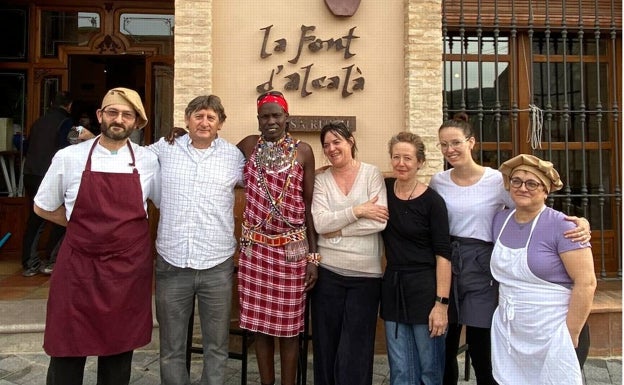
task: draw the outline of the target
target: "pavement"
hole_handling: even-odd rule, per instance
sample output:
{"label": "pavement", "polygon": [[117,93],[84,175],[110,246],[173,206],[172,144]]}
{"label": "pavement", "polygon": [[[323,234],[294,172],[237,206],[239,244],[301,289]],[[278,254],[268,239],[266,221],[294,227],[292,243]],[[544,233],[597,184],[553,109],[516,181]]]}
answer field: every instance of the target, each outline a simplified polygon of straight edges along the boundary
{"label": "pavement", "polygon": [[[31,353],[27,354],[0,354],[0,385],[44,385],[49,359],[44,353]],[[622,364],[621,357],[613,357],[611,358],[590,358],[586,363],[584,369],[585,385],[622,385]],[[133,364],[132,375],[130,383],[134,385],[155,385],[160,384],[159,373],[159,357],[157,351],[136,351],[133,358]],[[389,385],[389,371],[386,355],[376,355],[375,360],[373,385]],[[225,385],[240,385],[241,364],[240,360],[228,359]],[[247,384],[260,384],[254,353],[250,353],[249,357],[248,378]],[[91,357],[87,360],[84,384],[96,384],[96,360]],[[194,354],[191,365],[191,380],[194,385],[200,380],[202,365],[201,356]],[[308,362],[308,372],[306,385],[313,384],[312,365],[312,357],[310,356]],[[472,371],[468,382],[461,378],[458,385],[477,385]],[[460,371],[463,370],[463,354],[460,358]],[[280,383],[278,370],[276,384]]]}

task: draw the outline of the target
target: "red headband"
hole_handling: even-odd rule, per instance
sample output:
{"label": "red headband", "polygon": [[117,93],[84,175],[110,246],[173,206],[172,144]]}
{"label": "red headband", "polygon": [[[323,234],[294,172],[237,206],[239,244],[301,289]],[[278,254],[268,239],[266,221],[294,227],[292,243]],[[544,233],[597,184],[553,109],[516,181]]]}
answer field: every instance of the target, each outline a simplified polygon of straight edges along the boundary
{"label": "red headband", "polygon": [[257,109],[259,110],[261,106],[267,103],[276,103],[281,106],[286,113],[288,113],[288,105],[285,99],[282,95],[278,95],[268,94],[257,101]]}

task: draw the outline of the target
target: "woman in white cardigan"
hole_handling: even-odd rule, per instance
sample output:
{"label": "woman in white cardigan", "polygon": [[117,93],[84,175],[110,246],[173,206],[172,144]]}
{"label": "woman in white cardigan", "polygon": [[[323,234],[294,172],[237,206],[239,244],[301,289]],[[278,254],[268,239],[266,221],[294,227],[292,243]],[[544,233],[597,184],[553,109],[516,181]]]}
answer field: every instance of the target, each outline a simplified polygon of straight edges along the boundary
{"label": "woman in white cardigan", "polygon": [[385,228],[388,217],[386,191],[383,177],[378,167],[355,160],[356,146],[355,139],[343,122],[332,122],[322,128],[320,138],[324,154],[332,165],[316,176],[312,208],[314,223],[318,236],[318,251],[322,257],[318,271],[318,280],[312,294],[312,332],[314,355],[314,385],[340,384],[371,385],[372,380],[375,334],[379,303],[382,271],[381,262],[383,247],[380,232]]}

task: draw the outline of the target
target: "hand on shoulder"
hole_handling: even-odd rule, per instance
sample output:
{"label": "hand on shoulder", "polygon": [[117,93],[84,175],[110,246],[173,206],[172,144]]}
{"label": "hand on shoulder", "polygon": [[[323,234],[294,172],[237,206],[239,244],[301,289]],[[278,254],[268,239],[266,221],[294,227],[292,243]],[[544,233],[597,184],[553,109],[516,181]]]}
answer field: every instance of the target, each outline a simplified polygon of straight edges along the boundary
{"label": "hand on shoulder", "polygon": [[179,127],[173,127],[170,131],[164,138],[169,144],[173,144],[176,138],[186,135],[188,132],[185,128]]}
{"label": "hand on shoulder", "polygon": [[251,156],[259,139],[259,135],[253,134],[255,135],[250,135],[244,138],[240,141],[238,142],[237,146],[243,154],[247,159]]}

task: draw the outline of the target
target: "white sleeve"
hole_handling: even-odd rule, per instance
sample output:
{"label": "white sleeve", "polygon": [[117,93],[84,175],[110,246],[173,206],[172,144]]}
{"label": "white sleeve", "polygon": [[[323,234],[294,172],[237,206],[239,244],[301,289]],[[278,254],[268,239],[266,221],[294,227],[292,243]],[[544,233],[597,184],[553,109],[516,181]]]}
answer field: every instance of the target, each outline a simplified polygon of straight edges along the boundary
{"label": "white sleeve", "polygon": [[156,156],[160,156],[161,148],[161,147],[164,142],[164,138],[160,138],[157,142],[152,144],[145,147],[146,148],[153,152]]}
{"label": "white sleeve", "polygon": [[34,199],[35,204],[42,209],[48,211],[54,211],[64,204],[64,197],[65,193],[64,180],[65,175],[64,158],[61,153],[57,153],[53,158],[50,166],[40,185],[37,193]]}
{"label": "white sleeve", "polygon": [[161,172],[160,165],[158,164],[151,180],[151,182],[149,198],[157,208],[160,208],[161,195],[162,189]]}
{"label": "white sleeve", "polygon": [[350,223],[357,221],[357,217],[355,216],[351,206],[335,212],[331,206],[331,191],[328,187],[328,174],[323,173],[318,175],[315,180],[312,205],[312,213],[315,229],[320,234],[324,234],[340,230]]}

